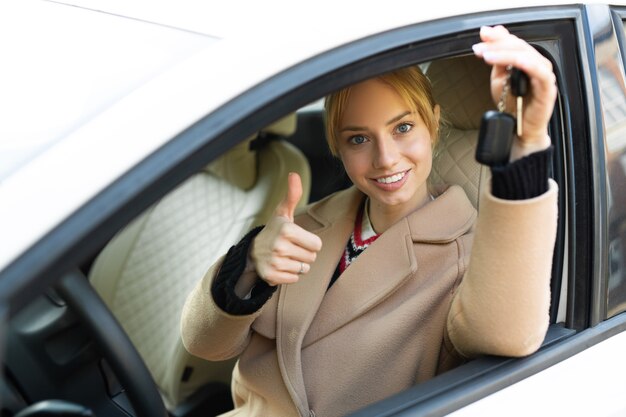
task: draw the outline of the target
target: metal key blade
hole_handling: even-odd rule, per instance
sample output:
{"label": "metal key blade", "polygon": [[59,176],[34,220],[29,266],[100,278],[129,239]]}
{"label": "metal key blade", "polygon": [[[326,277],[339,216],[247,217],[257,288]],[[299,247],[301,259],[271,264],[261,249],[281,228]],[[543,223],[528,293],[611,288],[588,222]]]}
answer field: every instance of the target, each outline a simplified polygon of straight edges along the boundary
{"label": "metal key blade", "polygon": [[523,97],[521,96],[517,96],[516,101],[516,123],[517,137],[521,137],[523,133],[522,125],[523,115],[522,107],[523,109]]}

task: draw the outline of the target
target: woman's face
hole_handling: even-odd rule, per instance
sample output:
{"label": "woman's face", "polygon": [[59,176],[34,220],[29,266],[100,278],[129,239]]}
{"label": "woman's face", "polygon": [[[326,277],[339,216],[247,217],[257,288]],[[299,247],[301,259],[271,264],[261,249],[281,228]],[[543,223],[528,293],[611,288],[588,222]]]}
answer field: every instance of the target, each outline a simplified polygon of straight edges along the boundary
{"label": "woman's face", "polygon": [[430,133],[419,114],[411,112],[407,105],[391,86],[378,79],[372,79],[354,86],[351,91],[342,118],[339,122],[338,151],[348,175],[357,188],[370,197],[370,210],[394,214],[398,220],[429,200],[426,181],[432,166],[432,154]]}

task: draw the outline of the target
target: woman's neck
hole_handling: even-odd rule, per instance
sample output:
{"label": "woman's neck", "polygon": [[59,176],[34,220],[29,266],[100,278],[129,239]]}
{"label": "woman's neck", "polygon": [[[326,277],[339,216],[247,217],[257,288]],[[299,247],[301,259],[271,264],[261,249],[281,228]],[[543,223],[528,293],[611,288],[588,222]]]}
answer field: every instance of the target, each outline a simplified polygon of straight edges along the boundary
{"label": "woman's neck", "polygon": [[369,198],[367,202],[369,205],[369,216],[372,227],[377,234],[381,234],[394,224],[414,211],[428,203],[433,199],[432,195],[428,192],[427,187],[424,187],[424,191],[420,193],[416,193],[411,202],[407,204],[395,205],[386,205]]}

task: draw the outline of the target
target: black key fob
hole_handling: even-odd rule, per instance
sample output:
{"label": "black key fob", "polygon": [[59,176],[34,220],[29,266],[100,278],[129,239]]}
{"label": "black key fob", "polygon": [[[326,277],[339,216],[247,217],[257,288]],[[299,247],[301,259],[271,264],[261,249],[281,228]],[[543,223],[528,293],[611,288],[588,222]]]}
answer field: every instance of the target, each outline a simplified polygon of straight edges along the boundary
{"label": "black key fob", "polygon": [[492,110],[486,112],[482,117],[478,141],[475,158],[479,163],[490,166],[498,166],[508,163],[515,130],[515,121],[514,117],[507,113]]}
{"label": "black key fob", "polygon": [[511,72],[510,82],[511,90],[512,94],[517,97],[524,96],[528,93],[530,83],[529,78],[526,73],[514,67]]}

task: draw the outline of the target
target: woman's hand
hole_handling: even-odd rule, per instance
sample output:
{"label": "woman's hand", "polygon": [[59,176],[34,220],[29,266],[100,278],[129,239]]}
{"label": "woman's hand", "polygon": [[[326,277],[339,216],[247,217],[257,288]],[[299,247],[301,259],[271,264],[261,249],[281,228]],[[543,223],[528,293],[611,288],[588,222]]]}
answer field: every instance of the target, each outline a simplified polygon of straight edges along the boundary
{"label": "woman's hand", "polygon": [[[492,65],[491,82],[491,93],[495,103],[499,102],[502,90],[507,77],[506,67],[510,65],[519,69],[528,75],[530,83],[529,93],[523,97],[523,132],[516,142],[517,148],[512,150],[511,161],[533,152],[545,149],[550,146],[550,139],[548,135],[548,123],[552,114],[557,93],[556,80],[551,62],[526,42],[510,33],[502,25],[494,27],[482,27],[480,31],[481,42],[473,46],[474,53],[488,64]],[[509,93],[506,109],[515,112],[515,97]]]}
{"label": "woman's hand", "polygon": [[315,261],[317,253],[322,247],[321,239],[316,235],[305,230],[294,223],[294,212],[298,203],[302,196],[302,186],[300,176],[295,173],[290,173],[288,179],[288,188],[286,196],[276,209],[273,216],[264,228],[255,238],[252,247],[251,256],[259,277],[271,285],[287,284],[297,282],[300,274],[307,273],[310,269],[310,264]]}

